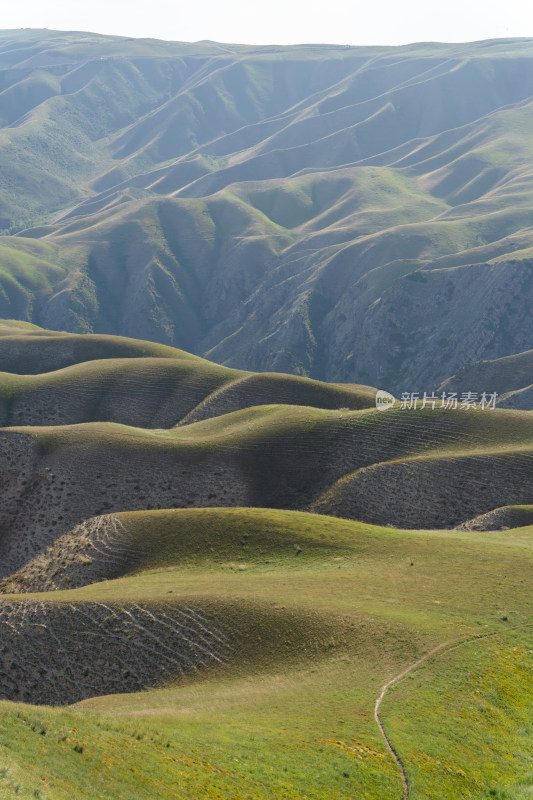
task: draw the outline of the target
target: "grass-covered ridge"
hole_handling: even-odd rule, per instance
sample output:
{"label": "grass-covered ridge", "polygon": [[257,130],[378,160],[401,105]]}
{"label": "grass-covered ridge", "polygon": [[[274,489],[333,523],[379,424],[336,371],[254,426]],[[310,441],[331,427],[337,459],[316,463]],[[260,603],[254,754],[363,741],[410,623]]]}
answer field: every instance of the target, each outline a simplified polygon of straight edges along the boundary
{"label": "grass-covered ridge", "polygon": [[235,371],[163,345],[105,335],[77,335],[21,327],[5,321],[0,331],[0,365],[19,371],[1,373],[0,408],[2,418],[0,467],[8,494],[0,514],[5,531],[1,543],[5,578],[78,524],[102,514],[149,509],[248,506],[317,511],[388,526],[449,528],[503,506],[527,504],[530,500],[533,433],[530,413],[508,410],[483,411],[395,408],[384,413],[375,409],[375,390],[364,386],[325,384],[301,377],[270,373],[254,374]]}
{"label": "grass-covered ridge", "polygon": [[274,404],[252,407],[168,429],[149,429],[108,422],[45,426],[20,426],[1,429],[0,469],[8,493],[0,514],[4,532],[0,544],[3,555],[3,577],[7,577],[73,527],[91,517],[109,513],[147,509],[250,506],[315,511],[387,526],[449,528],[503,506],[528,504],[532,489],[533,430],[530,412],[506,411],[423,411],[331,410],[302,406]]}
{"label": "grass-covered ridge", "polygon": [[0,401],[2,409],[1,423],[5,426],[22,424],[27,425],[71,424],[94,421],[118,422],[145,428],[167,428],[270,402],[337,409],[353,410],[375,406],[375,391],[369,387],[331,385],[301,377],[277,374],[254,375],[218,366],[200,359],[180,358],[177,352],[176,358],[114,358],[94,360],[35,376],[0,373]]}
{"label": "grass-covered ridge", "polygon": [[333,385],[295,376],[272,373],[255,374],[227,368],[175,348],[155,343],[108,335],[74,334],[45,330],[29,324],[10,320],[0,321],[0,426],[73,424],[96,421],[121,423],[143,428],[167,428],[270,402],[338,409],[358,409],[375,406],[375,391],[371,387],[354,385]]}

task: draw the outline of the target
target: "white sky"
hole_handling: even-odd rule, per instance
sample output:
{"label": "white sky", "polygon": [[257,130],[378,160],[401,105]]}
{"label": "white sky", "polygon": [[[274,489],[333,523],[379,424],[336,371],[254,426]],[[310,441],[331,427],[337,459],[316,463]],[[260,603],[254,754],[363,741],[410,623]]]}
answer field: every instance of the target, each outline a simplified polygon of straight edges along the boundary
{"label": "white sky", "polygon": [[4,29],[24,27],[90,31],[135,37],[148,37],[186,41],[209,39],[224,42],[259,44],[287,44],[313,42],[359,45],[372,44],[392,45],[421,41],[462,42],[490,38],[517,37],[533,37],[533,2],[529,0],[326,0],[185,0],[50,0],[3,0],[0,16],[0,27]]}

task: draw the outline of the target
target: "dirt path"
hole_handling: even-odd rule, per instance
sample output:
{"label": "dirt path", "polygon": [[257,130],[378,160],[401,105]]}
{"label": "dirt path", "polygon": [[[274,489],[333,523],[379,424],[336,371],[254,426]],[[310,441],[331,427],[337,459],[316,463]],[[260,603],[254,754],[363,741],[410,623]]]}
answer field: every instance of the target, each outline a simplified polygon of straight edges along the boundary
{"label": "dirt path", "polygon": [[483,637],[472,637],[470,636],[449,640],[437,646],[415,662],[407,667],[401,672],[390,680],[383,686],[375,704],[374,713],[374,717],[387,748],[396,762],[401,776],[403,787],[403,796],[404,800],[408,800],[409,796],[409,787],[403,762],[391,743],[385,731],[379,715],[379,710],[382,702],[389,688],[425,662],[433,655],[446,648],[451,648]]}
{"label": "dirt path", "polygon": [[[441,643],[390,680],[383,686],[375,704],[374,713],[374,717],[387,748],[391,754],[399,769],[403,786],[403,800],[409,800],[409,786],[403,762],[401,758],[394,748],[385,732],[383,725],[379,716],[379,710],[382,702],[389,688],[425,662],[435,654],[445,649],[453,649],[461,645],[493,637],[499,635],[495,632],[477,635],[463,636]],[[512,629],[520,629],[533,627],[533,623],[526,623],[509,627]]]}

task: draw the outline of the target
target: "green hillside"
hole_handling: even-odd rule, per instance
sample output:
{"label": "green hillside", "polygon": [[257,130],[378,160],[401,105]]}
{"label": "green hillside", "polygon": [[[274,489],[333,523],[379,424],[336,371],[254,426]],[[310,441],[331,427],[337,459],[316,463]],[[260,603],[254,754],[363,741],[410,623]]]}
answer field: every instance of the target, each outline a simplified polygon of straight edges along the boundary
{"label": "green hillside", "polygon": [[[188,650],[173,647],[175,661],[204,641],[204,669],[147,691],[93,698],[64,710],[3,702],[0,741],[3,763],[2,790],[6,799],[38,791],[44,797],[118,797],[321,798],[357,796],[369,800],[401,796],[401,775],[373,719],[374,707],[382,686],[440,645],[445,646],[387,691],[378,714],[406,772],[411,797],[526,797],[531,785],[531,655],[530,611],[531,527],[495,534],[419,531],[403,532],[291,512],[216,509],[122,515],[123,529],[130,541],[150,536],[153,548],[163,547],[166,559],[157,566],[147,548],[134,576],[63,592],[6,597],[0,609],[5,658],[20,663],[34,637],[32,625],[46,624],[39,638],[41,676],[37,681],[28,670],[11,671],[23,699],[40,698],[54,704],[53,679],[58,673],[57,642],[70,653],[61,673],[61,686],[71,699],[96,692],[102,675],[134,687],[136,679],[158,683],[165,675],[167,648],[187,613]],[[228,644],[210,652],[221,660],[206,661],[205,645],[208,635]],[[203,623],[203,641],[194,626],[192,612]],[[87,658],[96,664],[96,672],[86,673]],[[97,633],[98,653],[91,642]]]}
{"label": "green hillside", "polygon": [[375,407],[375,390],[367,386],[327,384],[301,377],[272,373],[255,374],[229,369],[168,346],[107,335],[83,335],[44,330],[9,320],[0,321],[0,425],[49,425],[94,422],[116,422],[144,428],[167,428],[270,402],[349,410]]}
{"label": "green hillside", "polygon": [[250,408],[169,430],[145,429],[100,422],[48,427],[13,427],[0,430],[0,469],[6,492],[0,515],[3,534],[0,544],[4,577],[75,525],[92,516],[126,510],[212,506],[250,506],[308,510],[397,527],[452,527],[503,505],[529,504],[532,490],[533,422],[528,412],[499,411],[477,412],[333,411],[297,406],[270,405]]}

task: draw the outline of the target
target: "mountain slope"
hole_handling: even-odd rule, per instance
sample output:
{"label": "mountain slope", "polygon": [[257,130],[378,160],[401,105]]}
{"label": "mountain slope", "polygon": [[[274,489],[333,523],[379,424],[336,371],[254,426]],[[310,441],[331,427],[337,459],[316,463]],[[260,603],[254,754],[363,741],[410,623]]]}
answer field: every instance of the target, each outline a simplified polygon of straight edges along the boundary
{"label": "mountain slope", "polygon": [[328,384],[301,377],[271,373],[255,374],[225,368],[171,347],[106,335],[82,335],[43,330],[33,326],[23,328],[10,321],[0,321],[0,426],[73,424],[89,422],[116,422],[143,428],[167,428],[270,402],[349,410],[375,407],[375,390],[366,386]]}
{"label": "mountain slope", "polygon": [[499,396],[497,400],[498,407],[529,410],[533,408],[533,349],[522,353],[493,360],[486,360],[466,365],[455,375],[443,382],[437,389],[442,392],[461,392],[472,391],[492,393],[496,392]]}
{"label": "mountain slope", "polygon": [[394,392],[432,389],[469,362],[504,357],[532,347],[531,136],[533,63],[529,39],[453,45],[413,45],[400,48],[354,48],[315,46],[258,48],[210,43],[183,44],[37,31],[9,32],[0,34],[0,86],[4,112],[0,136],[0,215],[5,235],[0,241],[0,315],[33,321],[45,327],[142,337],[187,349],[238,369],[289,372],[330,380],[379,385]]}

